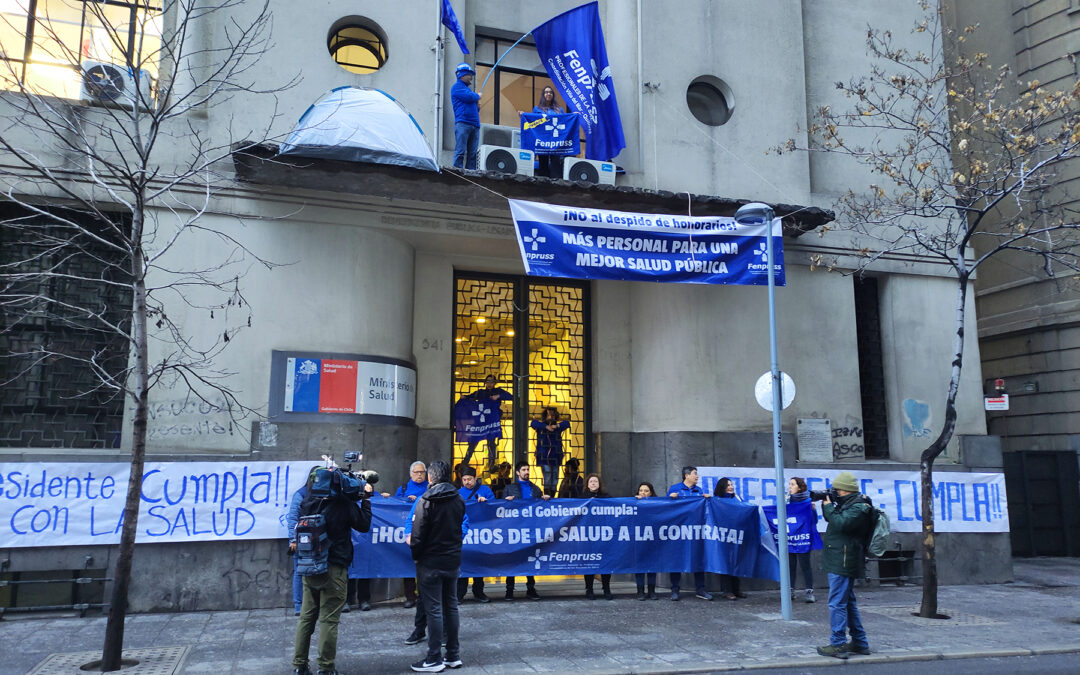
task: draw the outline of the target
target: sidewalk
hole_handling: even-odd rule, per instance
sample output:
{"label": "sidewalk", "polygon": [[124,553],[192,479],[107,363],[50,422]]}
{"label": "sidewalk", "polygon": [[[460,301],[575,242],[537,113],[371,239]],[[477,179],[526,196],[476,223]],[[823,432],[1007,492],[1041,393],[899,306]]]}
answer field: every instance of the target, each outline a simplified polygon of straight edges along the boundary
{"label": "sidewalk", "polygon": [[[924,620],[911,615],[918,607],[921,591],[918,587],[860,588],[857,595],[874,654],[843,662],[816,655],[814,647],[828,642],[828,612],[822,588],[817,605],[793,604],[794,621],[782,622],[776,592],[753,592],[747,600],[704,602],[684,592],[681,602],[634,600],[632,583],[616,585],[616,601],[586,601],[578,595],[547,596],[541,601],[503,601],[497,585],[489,585],[492,602],[484,606],[469,600],[461,607],[463,673],[551,672],[622,673],[692,672],[820,664],[851,665],[870,662],[1080,652],[1080,559],[1014,560],[1016,582],[1002,585],[941,587],[939,607],[951,620]],[[125,641],[127,649],[186,647],[178,673],[290,674],[295,618],[284,610],[241,611],[129,616]],[[348,674],[410,672],[407,665],[423,656],[426,645],[407,647],[401,643],[412,628],[413,612],[396,603],[342,615],[336,668]],[[53,653],[101,650],[105,618],[5,618],[0,624],[5,656],[0,662],[0,673],[28,673]],[[146,665],[122,671],[126,674],[174,672]],[[578,593],[574,583],[561,587]],[[72,669],[34,672],[80,672]],[[314,668],[314,639],[310,658]]]}

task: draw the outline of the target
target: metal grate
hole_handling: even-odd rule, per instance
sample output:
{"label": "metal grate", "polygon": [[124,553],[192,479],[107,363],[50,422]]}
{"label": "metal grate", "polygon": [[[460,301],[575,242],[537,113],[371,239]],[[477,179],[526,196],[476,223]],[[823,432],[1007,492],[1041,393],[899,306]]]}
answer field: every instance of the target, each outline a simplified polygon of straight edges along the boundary
{"label": "metal grate", "polygon": [[864,612],[870,612],[909,623],[925,626],[939,627],[952,626],[969,626],[994,625],[1004,623],[999,620],[963,612],[956,612],[945,609],[939,609],[939,614],[949,617],[940,619],[923,618],[918,616],[919,608],[915,606],[891,606],[887,607],[867,606],[860,606],[860,610]]}
{"label": "metal grate", "polygon": [[[121,657],[123,661],[137,661],[137,665],[123,667],[122,672],[126,675],[172,675],[179,673],[190,648],[186,646],[136,649],[123,649]],[[84,652],[52,654],[26,674],[29,675],[83,675],[89,671],[81,670],[81,666],[101,660],[101,650]]]}

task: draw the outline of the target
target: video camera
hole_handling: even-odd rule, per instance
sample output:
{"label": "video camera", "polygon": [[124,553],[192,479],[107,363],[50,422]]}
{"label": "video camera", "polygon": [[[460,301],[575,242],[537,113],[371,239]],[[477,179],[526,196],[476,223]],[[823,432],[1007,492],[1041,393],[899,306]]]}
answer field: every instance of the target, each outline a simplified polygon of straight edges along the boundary
{"label": "video camera", "polygon": [[810,497],[811,501],[821,501],[828,497],[831,502],[835,503],[839,500],[839,496],[834,487],[824,491],[810,490]]}
{"label": "video camera", "polygon": [[[335,465],[330,468],[317,470],[312,484],[312,493],[315,497],[326,498],[335,498],[342,497],[356,502],[371,495],[364,489],[366,484],[376,485],[379,480],[379,474],[373,470],[353,471],[352,462],[358,462],[363,458],[359,452],[349,451],[345,453],[345,461],[349,464],[343,469]],[[333,464],[332,458],[328,458],[329,463]]]}

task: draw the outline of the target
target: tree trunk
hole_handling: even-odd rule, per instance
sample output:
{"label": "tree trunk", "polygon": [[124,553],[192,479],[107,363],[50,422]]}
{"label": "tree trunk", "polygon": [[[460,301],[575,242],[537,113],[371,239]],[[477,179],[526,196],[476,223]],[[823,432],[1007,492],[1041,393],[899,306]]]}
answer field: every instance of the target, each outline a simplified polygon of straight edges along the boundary
{"label": "tree trunk", "polygon": [[103,648],[101,669],[105,672],[120,670],[127,605],[141,496],[148,422],[149,369],[147,335],[147,295],[143,269],[144,261],[140,245],[142,224],[141,212],[134,214],[132,240],[135,244],[132,264],[134,293],[132,313],[132,343],[135,353],[131,387],[135,400],[131,460],[120,544],[113,574],[113,583]]}
{"label": "tree trunk", "polygon": [[965,325],[965,308],[968,277],[962,270],[958,280],[958,287],[956,317],[957,325],[954,346],[954,356],[945,408],[945,417],[941,432],[931,445],[923,452],[920,459],[921,497],[923,581],[922,596],[919,617],[934,618],[938,615],[938,580],[936,562],[933,483],[933,463],[947,447],[955,431],[957,415],[956,402],[962,369]]}

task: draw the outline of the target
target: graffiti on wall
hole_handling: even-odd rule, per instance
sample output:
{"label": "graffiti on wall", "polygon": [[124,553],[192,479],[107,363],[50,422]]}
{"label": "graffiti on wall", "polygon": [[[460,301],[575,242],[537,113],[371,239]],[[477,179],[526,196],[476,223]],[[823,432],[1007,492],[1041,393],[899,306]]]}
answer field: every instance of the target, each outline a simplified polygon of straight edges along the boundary
{"label": "graffiti on wall", "polygon": [[931,434],[930,424],[932,420],[930,404],[909,397],[903,401],[903,432],[905,437],[920,438]]}

